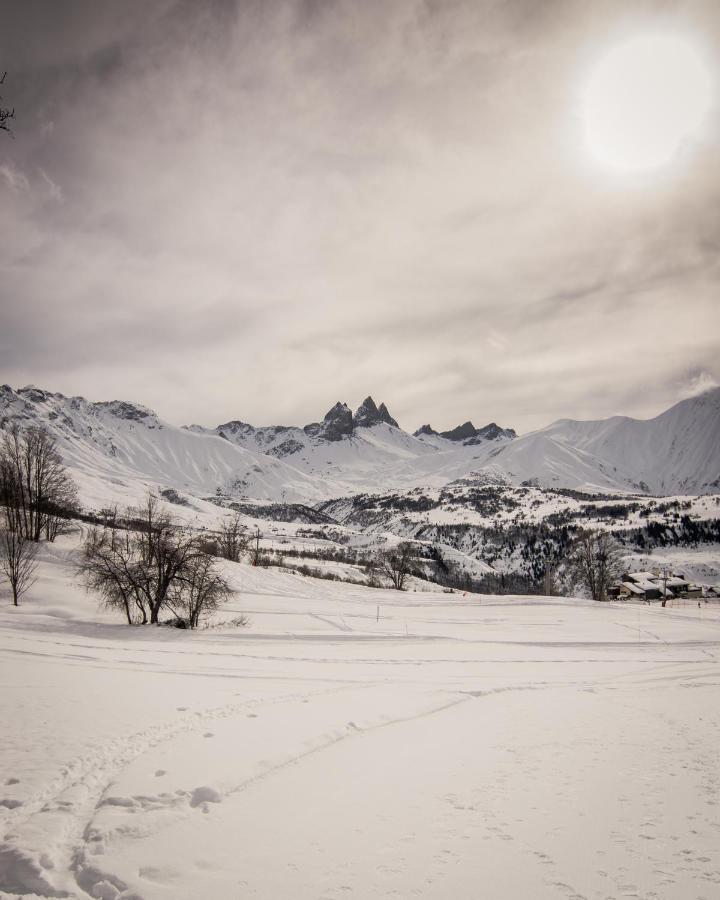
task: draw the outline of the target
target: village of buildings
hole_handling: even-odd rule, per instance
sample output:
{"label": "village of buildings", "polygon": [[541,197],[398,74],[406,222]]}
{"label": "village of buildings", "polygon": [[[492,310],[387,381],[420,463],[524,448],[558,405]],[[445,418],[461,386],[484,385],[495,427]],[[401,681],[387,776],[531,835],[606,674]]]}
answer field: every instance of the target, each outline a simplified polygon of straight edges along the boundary
{"label": "village of buildings", "polygon": [[703,586],[692,583],[680,574],[665,569],[661,571],[643,571],[627,573],[608,590],[608,598],[614,600],[632,600],[649,602],[659,602],[663,606],[677,607],[697,604],[699,608],[704,604],[720,604],[720,584],[712,586]]}

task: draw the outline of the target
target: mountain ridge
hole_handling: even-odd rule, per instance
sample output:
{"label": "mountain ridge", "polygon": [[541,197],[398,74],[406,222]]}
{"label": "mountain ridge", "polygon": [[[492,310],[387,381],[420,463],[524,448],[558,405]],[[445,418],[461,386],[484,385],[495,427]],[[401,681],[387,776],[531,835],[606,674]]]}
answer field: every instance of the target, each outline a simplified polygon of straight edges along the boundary
{"label": "mountain ridge", "polygon": [[521,436],[492,422],[478,430],[470,420],[444,433],[425,425],[412,435],[400,428],[384,403],[377,405],[369,395],[354,412],[339,400],[320,421],[304,426],[254,426],[237,419],[209,429],[198,426],[178,427],[165,422],[152,410],[140,404],[117,400],[96,402],[52,392],[31,385],[15,390],[6,384],[0,388],[0,428],[15,421],[45,424],[53,431],[68,465],[94,482],[92,496],[100,496],[103,484],[122,488],[119,493],[137,492],[135,485],[152,483],[200,497],[219,494],[273,502],[279,500],[315,504],[337,497],[378,490],[408,490],[418,486],[441,487],[458,479],[482,479],[495,469],[515,485],[530,483],[588,491],[666,494],[696,494],[720,492],[720,388],[683,400],[649,420],[617,416],[599,420],[558,419],[549,426]]}

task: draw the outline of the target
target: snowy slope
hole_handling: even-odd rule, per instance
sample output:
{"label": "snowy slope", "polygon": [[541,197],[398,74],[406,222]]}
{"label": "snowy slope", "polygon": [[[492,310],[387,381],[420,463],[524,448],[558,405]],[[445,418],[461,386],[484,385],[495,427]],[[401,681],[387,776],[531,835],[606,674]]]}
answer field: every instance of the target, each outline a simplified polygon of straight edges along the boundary
{"label": "snowy slope", "polygon": [[720,723],[717,700],[720,611],[715,607],[673,610],[555,598],[398,593],[331,583],[231,563],[224,570],[238,591],[220,618],[249,613],[249,628],[222,627],[193,633],[165,628],[128,628],[102,610],[73,580],[74,548],[67,538],[43,547],[38,581],[19,608],[0,604],[0,722],[0,896],[188,900],[420,897],[433,900],[656,897],[674,900],[715,896],[720,873],[717,752]]}
{"label": "snowy slope", "polygon": [[215,494],[216,490],[263,499],[272,499],[285,492],[287,499],[318,499],[324,495],[318,482],[284,462],[237,446],[215,435],[199,434],[163,422],[150,410],[138,405],[119,401],[92,403],[80,397],[69,398],[30,387],[15,391],[5,386],[0,388],[0,421],[6,425],[13,421],[48,425],[56,437],[65,462],[78,482],[84,502],[99,506],[114,501],[138,500],[147,485],[172,488],[201,497]]}
{"label": "snowy slope", "polygon": [[620,416],[598,421],[559,420],[546,428],[524,436],[500,449],[493,457],[493,462],[505,470],[516,482],[533,478],[548,486],[607,488],[644,491],[663,495],[676,493],[695,494],[716,492],[720,487],[720,389],[714,389],[700,396],[684,400],[651,420],[638,420]]}

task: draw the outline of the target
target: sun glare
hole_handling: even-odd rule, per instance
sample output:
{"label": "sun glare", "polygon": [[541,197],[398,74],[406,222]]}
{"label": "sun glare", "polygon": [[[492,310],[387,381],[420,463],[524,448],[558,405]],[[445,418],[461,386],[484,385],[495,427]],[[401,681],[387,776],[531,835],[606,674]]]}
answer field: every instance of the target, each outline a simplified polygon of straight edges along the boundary
{"label": "sun glare", "polygon": [[711,77],[699,51],[688,41],[673,36],[647,36],[636,38],[615,48],[601,60],[592,74],[584,98],[585,131],[589,149],[598,161],[612,168],[631,172],[657,168],[671,162],[685,141],[698,134],[711,105]]}

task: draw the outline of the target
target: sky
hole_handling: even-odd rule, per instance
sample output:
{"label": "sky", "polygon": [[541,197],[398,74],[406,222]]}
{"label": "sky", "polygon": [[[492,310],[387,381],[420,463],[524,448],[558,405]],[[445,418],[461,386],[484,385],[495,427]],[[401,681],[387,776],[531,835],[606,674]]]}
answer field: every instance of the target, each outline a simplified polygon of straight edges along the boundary
{"label": "sky", "polygon": [[14,107],[13,138],[0,131],[0,381],[18,388],[28,383],[93,400],[126,399],[150,406],[171,423],[213,425],[236,418],[259,425],[315,422],[339,399],[355,407],[370,393],[409,431],[427,422],[440,431],[469,419],[528,431],[561,417],[650,416],[720,381],[720,103],[715,94],[701,128],[660,168],[628,172],[603,165],[587,142],[587,88],[604,57],[623,42],[650,34],[679,35],[696,49],[714,85],[720,77],[720,5],[714,0],[603,0],[353,0],[122,0],[26,0],[1,8],[0,63],[2,105]]}

